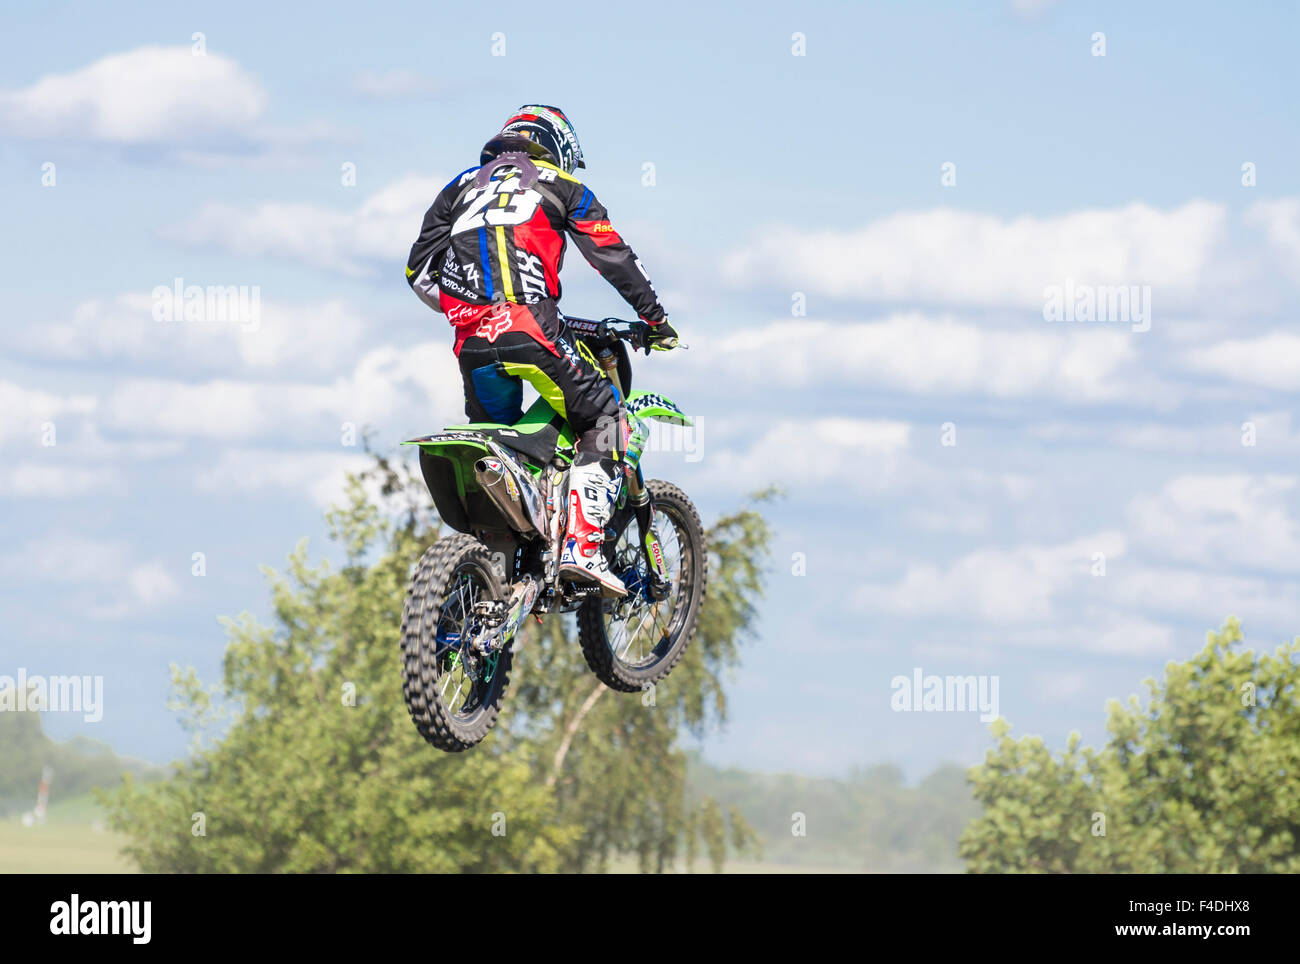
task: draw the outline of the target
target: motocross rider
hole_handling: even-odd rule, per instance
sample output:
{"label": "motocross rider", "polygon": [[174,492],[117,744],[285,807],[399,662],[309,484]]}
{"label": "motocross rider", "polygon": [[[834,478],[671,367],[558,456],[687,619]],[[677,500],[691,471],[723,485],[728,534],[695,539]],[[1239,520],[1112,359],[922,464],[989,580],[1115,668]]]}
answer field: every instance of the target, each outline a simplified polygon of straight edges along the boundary
{"label": "motocross rider", "polygon": [[607,594],[624,595],[627,589],[607,565],[600,547],[621,483],[624,434],[617,391],[588,349],[575,338],[557,307],[567,234],[585,258],[650,326],[650,346],[661,351],[675,347],[679,340],[638,257],[611,226],[606,209],[572,173],[586,166],[572,125],[558,107],[525,105],[482,148],[479,165],[465,170],[445,186],[428,210],[406,265],[407,282],[426,304],[445,315],[455,330],[454,349],[462,375],[469,420],[512,424],[522,416],[522,381],[528,381],[578,434],[577,453],[569,474],[568,521],[559,569],[563,577],[601,585]]}

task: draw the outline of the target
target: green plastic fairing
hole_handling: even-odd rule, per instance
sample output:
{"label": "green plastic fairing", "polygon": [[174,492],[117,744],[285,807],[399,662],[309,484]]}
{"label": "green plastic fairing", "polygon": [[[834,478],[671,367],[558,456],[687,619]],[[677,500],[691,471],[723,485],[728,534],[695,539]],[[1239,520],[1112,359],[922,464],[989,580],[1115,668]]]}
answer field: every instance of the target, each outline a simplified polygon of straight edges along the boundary
{"label": "green plastic fairing", "polygon": [[679,425],[690,426],[694,423],[671,399],[660,393],[638,391],[629,395],[626,404],[628,409],[640,418],[653,418]]}

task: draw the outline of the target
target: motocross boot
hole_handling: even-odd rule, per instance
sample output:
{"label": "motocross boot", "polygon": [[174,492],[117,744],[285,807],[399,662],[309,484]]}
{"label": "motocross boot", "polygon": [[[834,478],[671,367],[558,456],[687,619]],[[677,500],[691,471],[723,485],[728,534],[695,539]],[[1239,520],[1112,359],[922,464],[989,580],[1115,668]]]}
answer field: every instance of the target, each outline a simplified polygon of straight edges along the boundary
{"label": "motocross boot", "polygon": [[609,569],[601,548],[604,537],[604,530],[610,519],[622,482],[622,474],[617,463],[611,459],[604,458],[584,464],[574,464],[569,473],[570,486],[566,535],[559,563],[560,576],[582,582],[600,584],[604,596],[623,596],[628,592],[621,579]]}

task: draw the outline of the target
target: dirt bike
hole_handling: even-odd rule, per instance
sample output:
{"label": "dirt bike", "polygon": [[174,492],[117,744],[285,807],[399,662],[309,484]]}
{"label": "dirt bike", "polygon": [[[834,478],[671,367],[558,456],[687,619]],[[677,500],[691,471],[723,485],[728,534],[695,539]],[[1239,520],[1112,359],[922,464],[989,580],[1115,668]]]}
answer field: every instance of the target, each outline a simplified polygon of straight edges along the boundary
{"label": "dirt bike", "polygon": [[458,753],[479,743],[495,724],[507,688],[516,636],[526,617],[576,611],[580,645],[589,668],[605,684],[618,692],[639,692],[664,679],[682,657],[695,632],[707,581],[707,553],[701,520],[688,496],[669,482],[644,479],[640,462],[653,419],[689,427],[693,422],[665,395],[630,390],[631,364],[627,345],[650,352],[648,324],[609,318],[600,321],[567,317],[568,326],[598,361],[617,391],[628,427],[623,482],[601,547],[610,568],[627,586],[626,597],[605,597],[599,585],[562,579],[558,572],[568,509],[568,471],[575,454],[575,434],[542,397],[513,425],[481,423],[447,427],[443,432],[402,443],[418,446],[421,472],[442,521],[457,532],[427,548],[411,576],[401,622],[403,693],[408,710],[422,737],[439,749]]}

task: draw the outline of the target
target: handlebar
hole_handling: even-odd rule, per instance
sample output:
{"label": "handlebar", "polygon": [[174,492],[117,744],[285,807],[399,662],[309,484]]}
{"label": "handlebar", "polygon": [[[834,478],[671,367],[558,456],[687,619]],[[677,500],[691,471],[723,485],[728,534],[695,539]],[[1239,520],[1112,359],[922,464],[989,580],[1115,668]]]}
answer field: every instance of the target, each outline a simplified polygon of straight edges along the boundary
{"label": "handlebar", "polygon": [[611,345],[620,339],[626,341],[635,349],[643,349],[648,356],[651,349],[649,339],[651,325],[642,321],[631,321],[610,317],[599,320],[579,318],[574,316],[565,315],[564,320],[574,332],[600,345]]}

